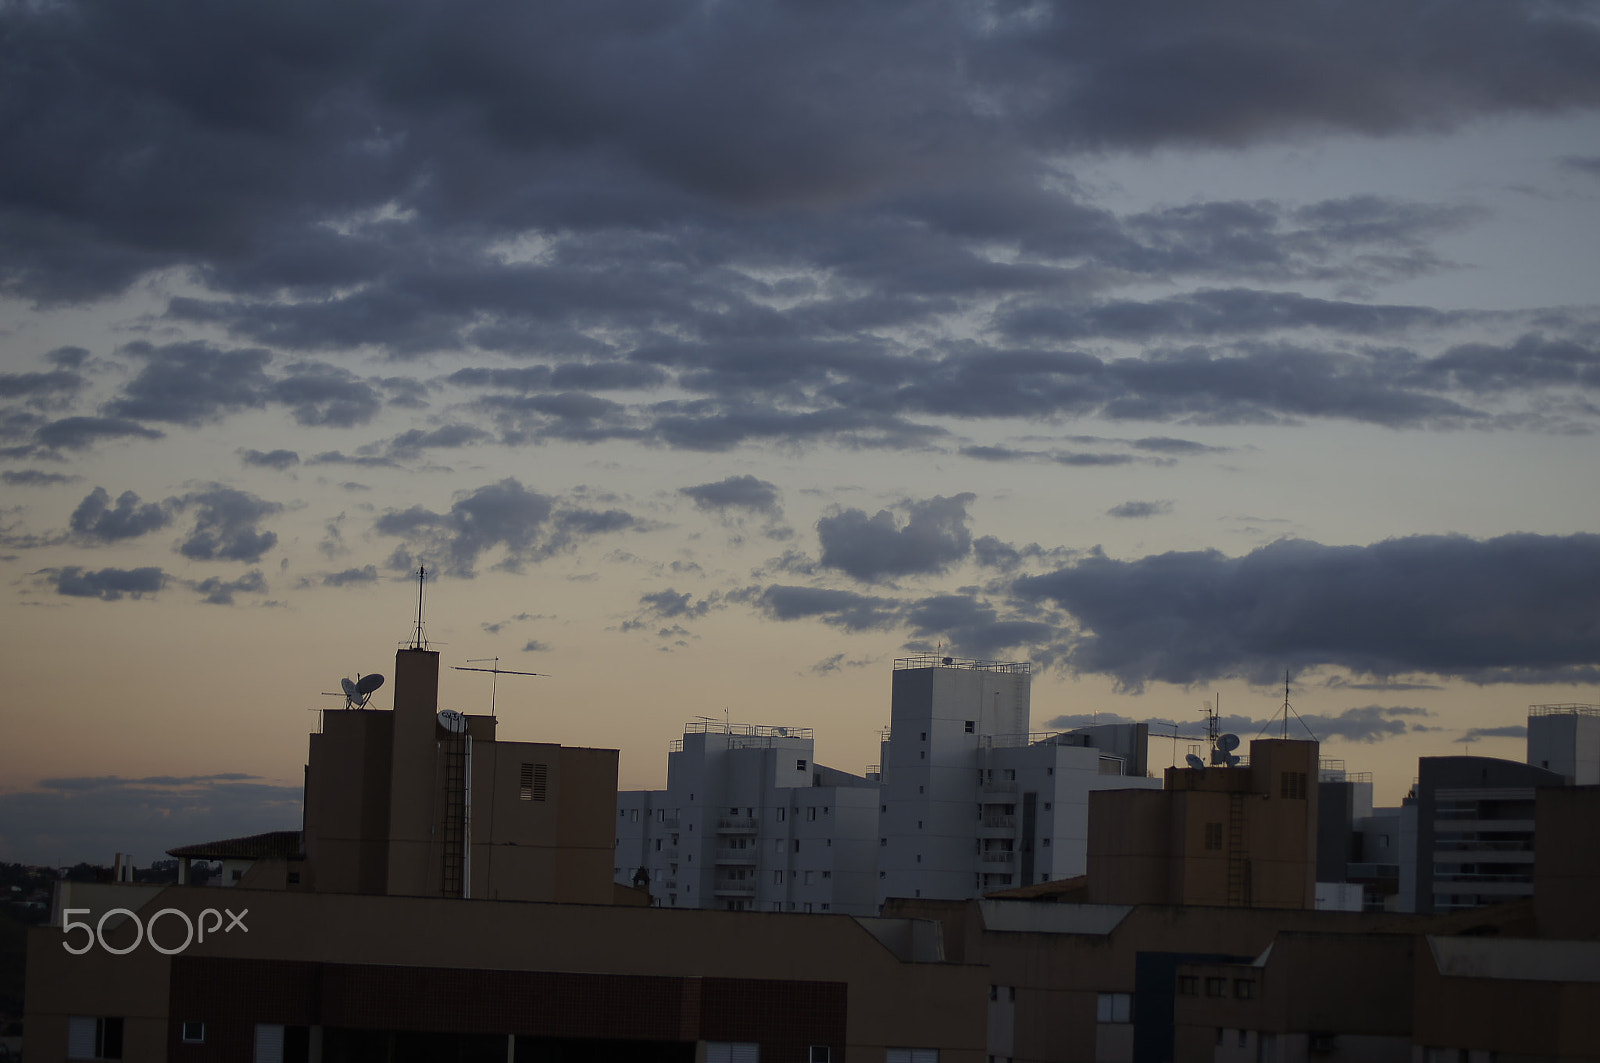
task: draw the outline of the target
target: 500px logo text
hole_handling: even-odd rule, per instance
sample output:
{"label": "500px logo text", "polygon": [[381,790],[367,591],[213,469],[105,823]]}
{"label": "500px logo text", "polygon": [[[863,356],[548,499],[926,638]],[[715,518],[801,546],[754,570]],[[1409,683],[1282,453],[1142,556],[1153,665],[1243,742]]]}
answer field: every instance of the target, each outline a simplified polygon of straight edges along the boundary
{"label": "500px logo text", "polygon": [[[97,942],[103,950],[114,955],[132,953],[146,938],[152,948],[165,955],[175,955],[184,951],[195,941],[204,942],[207,933],[230,932],[236,928],[248,934],[248,929],[243,920],[249,909],[244,909],[235,915],[231,910],[203,909],[194,920],[185,912],[172,908],[164,908],[151,915],[147,922],[142,922],[137,914],[127,908],[112,908],[104,912],[95,923],[73,919],[75,915],[92,913],[89,908],[64,908],[62,923],[63,934],[68,935],[81,928],[87,936],[78,948],[70,941],[62,941],[62,947],[71,954],[81,955],[91,950]],[[135,933],[132,942],[120,948],[108,944],[105,937],[105,926],[108,919],[117,914],[126,915],[135,927]],[[157,922],[168,915],[183,923],[185,936],[176,947],[165,946],[156,939]],[[224,912],[229,920],[223,925]]]}

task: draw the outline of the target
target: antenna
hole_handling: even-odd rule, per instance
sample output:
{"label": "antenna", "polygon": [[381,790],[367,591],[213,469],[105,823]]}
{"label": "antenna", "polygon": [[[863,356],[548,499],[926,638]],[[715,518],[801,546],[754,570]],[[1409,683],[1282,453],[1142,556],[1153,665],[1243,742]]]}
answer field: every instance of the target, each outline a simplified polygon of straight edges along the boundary
{"label": "antenna", "polygon": [[417,576],[418,582],[418,590],[417,613],[410,649],[426,649],[428,645],[425,635],[423,617],[424,595],[424,585],[426,573],[425,565],[419,565]]}
{"label": "antenna", "polygon": [[490,669],[457,666],[453,666],[455,670],[492,673],[493,677],[491,690],[491,717],[496,715],[497,682],[499,674],[506,674],[527,676],[548,677],[546,674],[498,669],[498,657],[482,659],[469,659],[468,664],[492,662],[494,666]]}
{"label": "antenna", "polygon": [[1284,699],[1282,705],[1267,722],[1262,729],[1263,733],[1282,714],[1281,737],[1285,739],[1289,738],[1289,719],[1291,714],[1299,721],[1313,741],[1318,741],[1317,737],[1299,714],[1293,710],[1290,701],[1290,672],[1286,668],[1284,678]]}

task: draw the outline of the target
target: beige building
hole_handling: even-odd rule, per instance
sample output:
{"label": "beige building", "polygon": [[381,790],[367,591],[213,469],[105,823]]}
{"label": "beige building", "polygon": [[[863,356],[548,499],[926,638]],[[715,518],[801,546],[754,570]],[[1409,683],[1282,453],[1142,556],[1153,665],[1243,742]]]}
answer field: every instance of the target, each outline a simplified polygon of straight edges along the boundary
{"label": "beige building", "polygon": [[1316,742],[1273,739],[1252,741],[1248,767],[1168,768],[1162,791],[1114,790],[1091,794],[1086,899],[1096,902],[1310,909],[1314,906],[1315,890],[1319,748]]}

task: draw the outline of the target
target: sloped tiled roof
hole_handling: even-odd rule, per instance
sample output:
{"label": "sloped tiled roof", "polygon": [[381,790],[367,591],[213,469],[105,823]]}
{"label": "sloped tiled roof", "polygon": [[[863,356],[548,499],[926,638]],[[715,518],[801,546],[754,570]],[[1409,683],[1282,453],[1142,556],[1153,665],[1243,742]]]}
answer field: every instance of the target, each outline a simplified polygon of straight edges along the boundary
{"label": "sloped tiled roof", "polygon": [[274,831],[255,835],[179,847],[167,851],[168,855],[181,858],[210,859],[245,859],[288,858],[302,855],[302,840],[300,831]]}

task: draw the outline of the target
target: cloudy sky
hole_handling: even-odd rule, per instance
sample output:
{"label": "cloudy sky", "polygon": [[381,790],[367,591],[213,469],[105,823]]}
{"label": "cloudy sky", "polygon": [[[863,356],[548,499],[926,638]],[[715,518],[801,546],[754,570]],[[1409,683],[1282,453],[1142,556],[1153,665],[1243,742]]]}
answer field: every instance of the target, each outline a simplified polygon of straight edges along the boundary
{"label": "cloudy sky", "polygon": [[[416,565],[431,569],[426,633],[451,666],[488,658],[544,678],[504,677],[497,696],[504,737],[620,748],[623,786],[661,786],[667,741],[695,716],[815,727],[821,760],[857,772],[877,759],[894,657],[932,651],[1033,662],[1036,730],[1109,714],[1195,726],[1209,698],[1248,739],[1282,704],[1281,677],[1327,755],[1375,773],[1380,802],[1398,802],[1423,754],[1520,755],[1528,704],[1600,701],[1600,298],[1600,18],[1584,3],[1396,2],[851,3],[688,0],[302,2],[298,0],[64,0],[0,4],[0,600],[8,643],[0,777],[0,860],[96,859],[297,823],[305,738],[341,677],[388,670],[413,621]],[[444,703],[487,712],[488,676],[447,671]],[[1188,749],[1155,742],[1158,767]]]}

